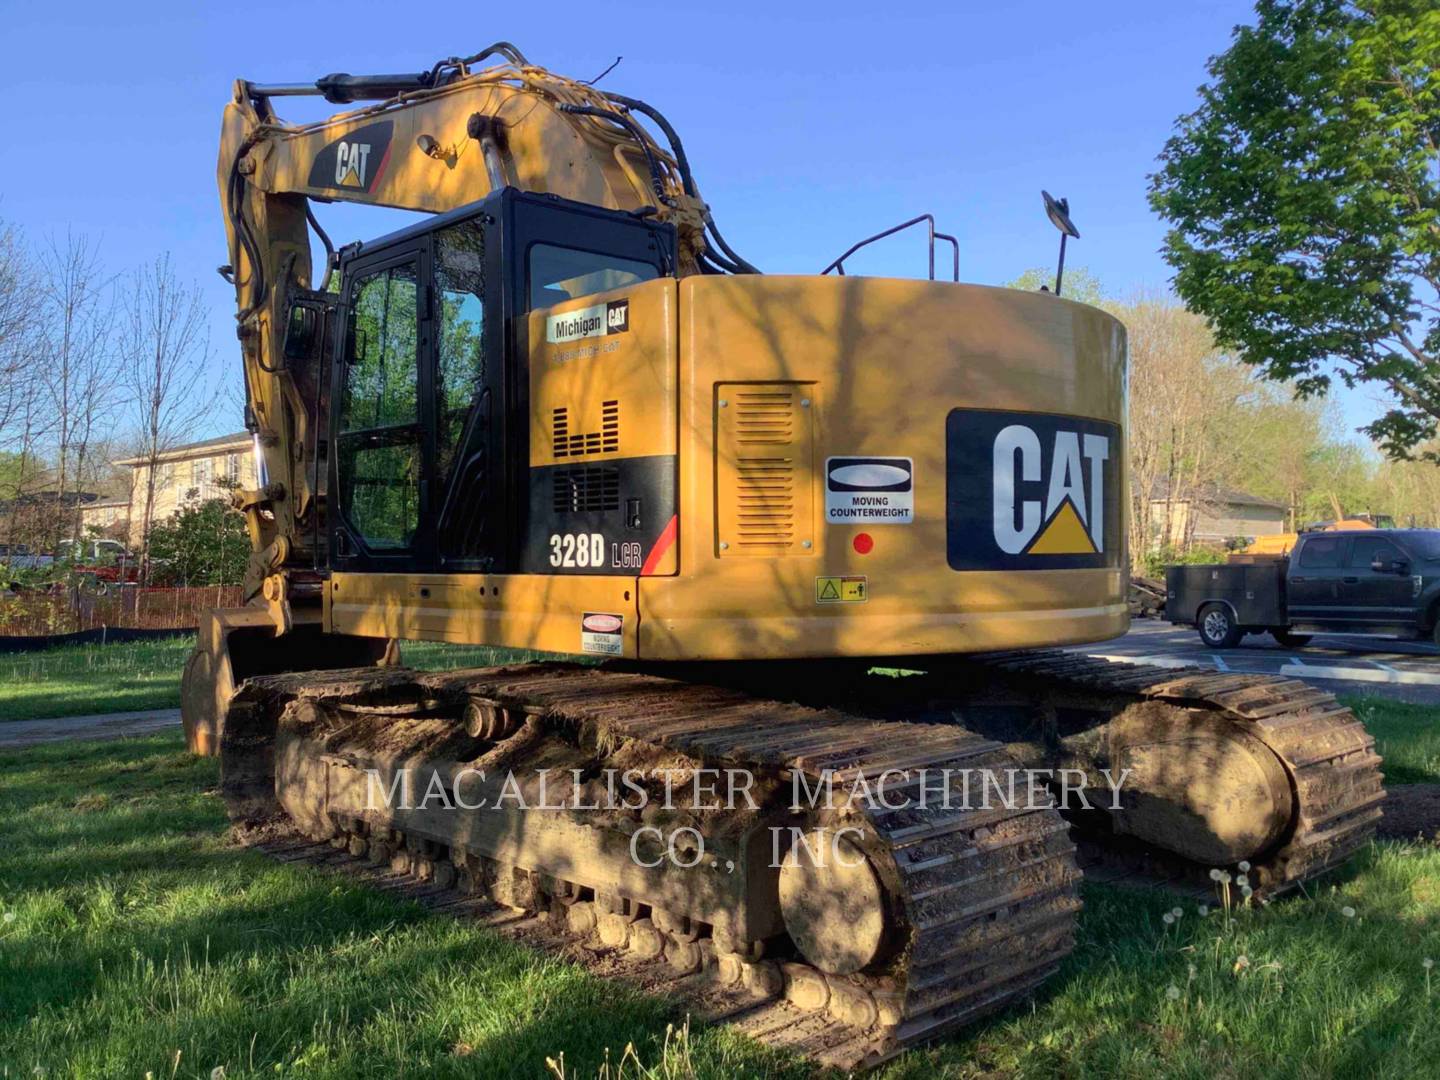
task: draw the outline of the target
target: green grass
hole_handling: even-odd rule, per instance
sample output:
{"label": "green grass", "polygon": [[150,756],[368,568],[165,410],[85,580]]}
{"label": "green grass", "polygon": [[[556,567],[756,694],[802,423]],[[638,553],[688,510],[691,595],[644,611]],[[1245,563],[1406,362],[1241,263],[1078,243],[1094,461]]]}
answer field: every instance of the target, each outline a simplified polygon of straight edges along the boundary
{"label": "green grass", "polygon": [[[29,1077],[37,1065],[50,1077],[206,1077],[223,1065],[226,1077],[543,1077],[546,1058],[564,1053],[569,1077],[591,1077],[633,1041],[641,1062],[658,1067],[667,1025],[683,1020],[673,1007],[509,942],[483,927],[455,921],[312,869],[285,865],[227,845],[214,762],[186,756],[176,735],[102,744],[53,745],[0,754],[0,1023],[0,1076]],[[929,1049],[913,1051],[879,1072],[889,1080],[935,1076],[1240,1076],[1431,1075],[1440,1056],[1440,971],[1427,989],[1423,957],[1440,957],[1440,850],[1390,843],[1371,847],[1340,879],[1261,909],[1201,916],[1191,901],[1173,928],[1161,918],[1177,901],[1162,894],[1089,886],[1076,950],[1037,1000]],[[809,1069],[720,1028],[697,1028],[672,1068],[701,1077],[806,1076]]]}
{"label": "green grass", "polygon": [[[49,1077],[208,1077],[217,1066],[229,1077],[534,1077],[546,1074],[545,1058],[563,1050],[572,1075],[594,1075],[609,1046],[616,1059],[631,1040],[646,1061],[658,1061],[668,1022],[683,1020],[670,1007],[518,946],[479,926],[430,915],[412,905],[310,869],[283,865],[226,844],[215,762],[188,757],[175,735],[112,743],[46,746],[0,756],[0,1076],[30,1077],[37,1066]],[[703,1075],[803,1075],[803,1070],[728,1031],[695,1032],[690,1056]]]}
{"label": "green grass", "polygon": [[[178,707],[180,703],[179,678],[194,643],[193,636],[155,641],[102,645],[64,646],[36,652],[0,655],[0,721],[46,718]],[[443,670],[520,662],[549,654],[482,646],[465,646],[426,642],[403,642],[401,648],[403,663],[425,670]]]}
{"label": "green grass", "polygon": [[194,637],[186,637],[120,644],[65,646],[31,653],[0,654],[0,721],[32,719],[174,707],[179,706],[179,677],[185,661],[194,645]]}
{"label": "green grass", "polygon": [[1384,759],[1383,769],[1387,783],[1394,784],[1440,782],[1440,706],[1406,704],[1376,697],[1346,697],[1341,700],[1353,709],[1376,740],[1377,750]]}

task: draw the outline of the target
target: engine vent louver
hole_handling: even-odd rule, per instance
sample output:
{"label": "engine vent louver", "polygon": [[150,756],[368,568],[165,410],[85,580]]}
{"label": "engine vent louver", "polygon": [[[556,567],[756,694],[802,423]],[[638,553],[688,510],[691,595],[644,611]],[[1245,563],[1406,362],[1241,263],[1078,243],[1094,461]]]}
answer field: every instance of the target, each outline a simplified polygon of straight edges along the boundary
{"label": "engine vent louver", "polygon": [[579,467],[555,470],[552,474],[553,482],[552,496],[554,512],[558,514],[613,511],[619,508],[619,470],[607,467]]}
{"label": "engine vent louver", "polygon": [[552,410],[552,449],[554,458],[575,457],[603,453],[620,453],[619,403],[616,399],[602,402],[600,431],[584,433],[571,431],[568,407],[557,407]]}
{"label": "engine vent louver", "polygon": [[726,555],[777,556],[807,554],[813,530],[811,485],[812,479],[812,404],[809,386],[793,384],[733,384],[720,387],[717,412],[719,500],[719,554]]}

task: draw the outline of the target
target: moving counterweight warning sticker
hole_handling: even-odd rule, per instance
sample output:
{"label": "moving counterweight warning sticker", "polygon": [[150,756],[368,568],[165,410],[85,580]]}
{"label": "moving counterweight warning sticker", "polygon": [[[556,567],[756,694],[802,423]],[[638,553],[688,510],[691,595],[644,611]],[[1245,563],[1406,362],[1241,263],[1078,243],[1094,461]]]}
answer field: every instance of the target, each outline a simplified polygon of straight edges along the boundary
{"label": "moving counterweight warning sticker", "polygon": [[609,656],[621,656],[623,652],[623,616],[609,613],[584,613],[581,625],[581,652]]}
{"label": "moving counterweight warning sticker", "polygon": [[946,419],[947,559],[952,570],[1113,568],[1119,566],[1124,538],[1121,533],[1121,501],[1125,496],[1120,484],[1121,430],[1115,423],[1071,416],[954,408]]}
{"label": "moving counterweight warning sticker", "polygon": [[815,579],[816,597],[816,604],[845,603],[864,603],[868,598],[867,578],[863,576],[822,576]]}
{"label": "moving counterweight warning sticker", "polygon": [[826,522],[833,525],[909,525],[914,520],[913,460],[905,457],[829,457],[826,462]]}

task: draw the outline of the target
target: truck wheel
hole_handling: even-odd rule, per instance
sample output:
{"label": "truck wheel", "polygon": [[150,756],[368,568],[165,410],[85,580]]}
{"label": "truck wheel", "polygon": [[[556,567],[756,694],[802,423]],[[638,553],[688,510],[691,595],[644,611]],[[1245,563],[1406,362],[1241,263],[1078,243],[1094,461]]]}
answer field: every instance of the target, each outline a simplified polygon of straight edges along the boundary
{"label": "truck wheel", "polygon": [[1314,635],[1292,633],[1286,630],[1272,629],[1270,633],[1277,643],[1283,647],[1290,648],[1299,648],[1309,643]]}
{"label": "truck wheel", "polygon": [[1229,608],[1219,603],[1206,604],[1200,611],[1197,620],[1197,626],[1201,639],[1208,647],[1226,649],[1236,647],[1244,633],[1235,623]]}

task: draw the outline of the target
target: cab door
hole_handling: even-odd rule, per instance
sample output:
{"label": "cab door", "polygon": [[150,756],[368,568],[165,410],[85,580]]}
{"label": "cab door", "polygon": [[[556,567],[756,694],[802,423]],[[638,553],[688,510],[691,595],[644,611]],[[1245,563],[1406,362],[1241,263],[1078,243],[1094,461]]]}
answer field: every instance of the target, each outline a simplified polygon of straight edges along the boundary
{"label": "cab door", "polygon": [[430,323],[425,253],[419,242],[388,248],[348,267],[345,294],[346,324],[334,375],[329,492],[334,511],[330,517],[331,565],[338,570],[359,571],[407,570],[429,564],[433,549],[430,521],[428,422],[432,380],[423,359],[429,347]]}
{"label": "cab door", "polygon": [[1298,552],[1293,555],[1286,583],[1286,593],[1289,616],[1292,622],[1325,622],[1344,621],[1346,617],[1341,595],[1342,579],[1351,572],[1346,563],[1350,538],[1343,533],[1307,535],[1301,538]]}
{"label": "cab door", "polygon": [[1406,625],[1415,623],[1415,590],[1409,571],[1410,561],[1404,550],[1387,536],[1358,535],[1353,538],[1347,564],[1347,573],[1342,579],[1342,593],[1349,618],[1362,623],[1388,625]]}

